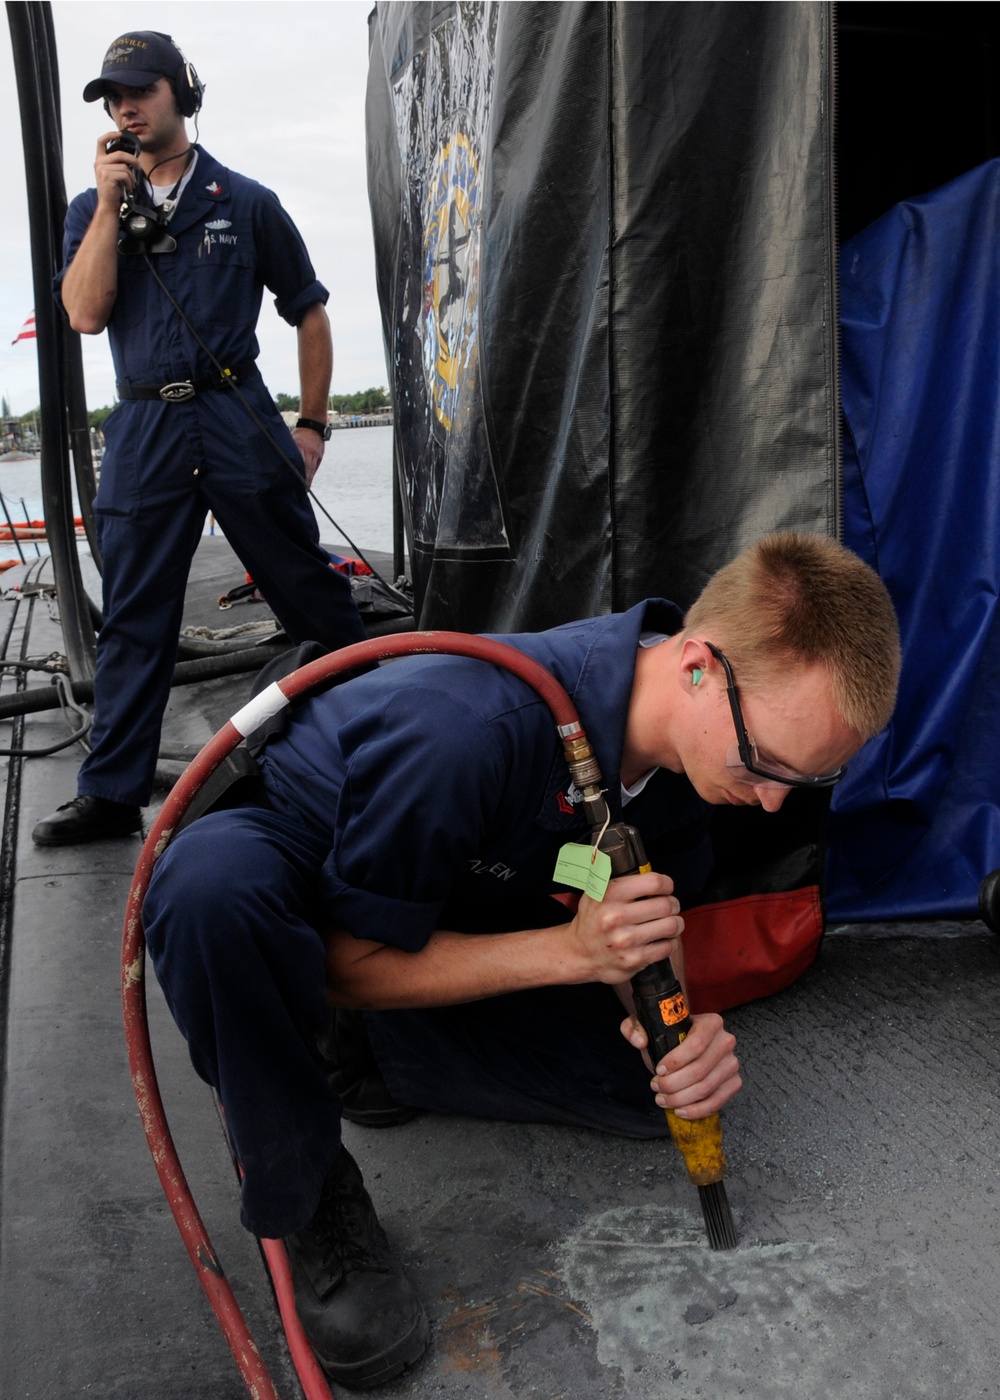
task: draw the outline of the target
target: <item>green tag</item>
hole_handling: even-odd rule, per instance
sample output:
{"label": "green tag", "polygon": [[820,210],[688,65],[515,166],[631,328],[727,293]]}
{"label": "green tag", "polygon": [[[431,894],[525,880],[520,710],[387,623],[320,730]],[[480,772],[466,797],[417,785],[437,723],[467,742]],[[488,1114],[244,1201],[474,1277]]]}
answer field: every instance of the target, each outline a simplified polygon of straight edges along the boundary
{"label": "green tag", "polygon": [[553,878],[558,882],[581,890],[597,902],[603,900],[612,872],[610,856],[594,847],[577,844],[566,844],[560,849]]}

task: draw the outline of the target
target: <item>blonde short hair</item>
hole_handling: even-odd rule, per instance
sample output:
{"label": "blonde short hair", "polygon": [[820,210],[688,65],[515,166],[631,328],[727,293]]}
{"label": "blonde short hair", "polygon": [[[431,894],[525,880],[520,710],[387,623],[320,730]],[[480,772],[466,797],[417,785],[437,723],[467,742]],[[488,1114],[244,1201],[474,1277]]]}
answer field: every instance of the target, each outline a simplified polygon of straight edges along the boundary
{"label": "blonde short hair", "polygon": [[829,669],[835,701],[842,720],[864,741],[887,726],[895,705],[901,659],[898,624],[888,591],[878,575],[855,554],[828,537],[788,531],[767,536],[742,552],[711,578],[685,616],[684,633],[713,642],[727,654],[741,690],[757,690],[791,665],[821,663]]}

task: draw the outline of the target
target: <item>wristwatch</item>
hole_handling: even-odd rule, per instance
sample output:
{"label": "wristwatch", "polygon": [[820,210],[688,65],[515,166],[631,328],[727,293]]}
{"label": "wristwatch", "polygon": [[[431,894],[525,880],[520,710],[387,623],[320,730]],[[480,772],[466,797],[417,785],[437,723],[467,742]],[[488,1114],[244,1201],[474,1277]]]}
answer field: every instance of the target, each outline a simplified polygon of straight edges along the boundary
{"label": "wristwatch", "polygon": [[298,428],[306,428],[314,431],[320,435],[324,441],[328,441],[333,433],[332,425],[328,423],[322,423],[318,421],[303,417],[299,417],[295,425]]}

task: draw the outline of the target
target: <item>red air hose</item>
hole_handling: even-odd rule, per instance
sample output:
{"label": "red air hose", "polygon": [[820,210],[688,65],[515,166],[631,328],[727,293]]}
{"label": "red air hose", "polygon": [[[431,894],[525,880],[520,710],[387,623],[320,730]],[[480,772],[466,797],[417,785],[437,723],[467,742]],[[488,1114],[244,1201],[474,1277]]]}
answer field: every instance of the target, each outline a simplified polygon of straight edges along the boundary
{"label": "red air hose", "polygon": [[[253,1400],[278,1400],[278,1396],[212,1246],[186,1180],[168,1126],[152,1059],[145,996],[145,941],[140,913],[156,861],[172,839],[180,820],[206,780],[230,752],[268,717],[337,675],[363,665],[404,655],[444,653],[474,658],[508,669],[536,691],[549,707],[564,743],[587,743],[575,707],[561,684],[538,663],[510,646],[477,636],[448,632],[414,632],[359,642],[310,663],[269,687],[231,718],[191,762],[167,797],[143,845],[128,897],[122,949],[122,996],[126,1040],[133,1085],[145,1134],[167,1200],[188,1252]],[[264,1241],[293,1360],[307,1400],[330,1400],[330,1391],[303,1334],[294,1307],[287,1258],[281,1241]]]}

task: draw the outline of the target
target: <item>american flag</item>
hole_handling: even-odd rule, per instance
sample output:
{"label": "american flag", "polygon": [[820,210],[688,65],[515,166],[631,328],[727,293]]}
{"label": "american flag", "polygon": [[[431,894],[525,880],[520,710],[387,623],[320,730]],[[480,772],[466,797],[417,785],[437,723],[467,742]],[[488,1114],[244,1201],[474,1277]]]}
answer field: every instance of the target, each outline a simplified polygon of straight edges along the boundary
{"label": "american flag", "polygon": [[26,340],[36,338],[35,314],[33,310],[26,320],[19,333],[11,343],[15,344],[22,340]]}

